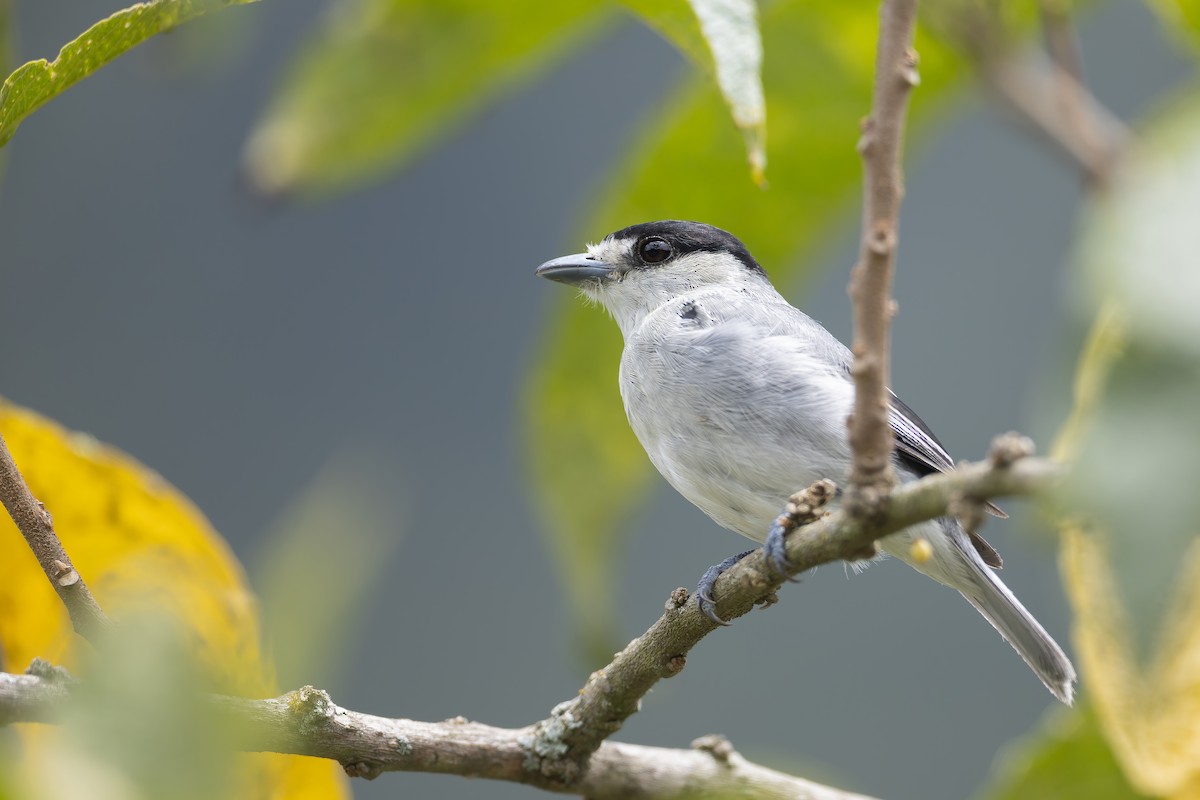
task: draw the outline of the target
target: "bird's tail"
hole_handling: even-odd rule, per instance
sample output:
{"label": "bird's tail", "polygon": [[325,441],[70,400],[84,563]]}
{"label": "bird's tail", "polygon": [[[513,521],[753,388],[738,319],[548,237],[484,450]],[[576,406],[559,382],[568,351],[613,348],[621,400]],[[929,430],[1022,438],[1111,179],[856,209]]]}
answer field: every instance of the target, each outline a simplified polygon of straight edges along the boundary
{"label": "bird's tail", "polygon": [[972,553],[966,553],[969,569],[959,572],[955,587],[1000,633],[1025,661],[1050,691],[1065,704],[1072,704],[1076,672],[1070,661],[1060,647],[995,574]]}

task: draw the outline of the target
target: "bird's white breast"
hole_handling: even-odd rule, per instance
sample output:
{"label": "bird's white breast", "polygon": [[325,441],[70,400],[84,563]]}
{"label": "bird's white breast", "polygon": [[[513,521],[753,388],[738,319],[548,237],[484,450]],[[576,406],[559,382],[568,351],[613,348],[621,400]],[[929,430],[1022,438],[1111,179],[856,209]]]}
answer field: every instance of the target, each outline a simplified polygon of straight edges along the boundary
{"label": "bird's white breast", "polygon": [[844,421],[852,404],[853,389],[847,377],[811,352],[811,341],[779,326],[770,314],[757,314],[747,298],[710,290],[691,293],[665,303],[628,332],[620,372],[620,387],[630,424],[656,467],[678,492],[723,526],[757,541],[763,540],[789,494],[825,476],[841,482],[849,466]]}

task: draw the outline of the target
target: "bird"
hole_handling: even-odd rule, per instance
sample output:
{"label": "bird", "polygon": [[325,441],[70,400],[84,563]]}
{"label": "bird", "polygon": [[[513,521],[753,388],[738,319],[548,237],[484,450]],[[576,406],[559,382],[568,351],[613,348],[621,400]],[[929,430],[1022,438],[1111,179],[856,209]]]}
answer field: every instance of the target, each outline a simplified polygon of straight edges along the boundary
{"label": "bird", "polygon": [[[846,423],[855,402],[851,352],[818,322],[789,303],[773,286],[765,270],[736,236],[707,224],[680,219],[641,223],[615,231],[582,252],[543,262],[534,274],[573,287],[608,311],[624,335],[618,383],[629,424],[653,464],[673,488],[721,526],[767,546],[769,564],[783,552],[772,526],[791,493],[822,479],[843,480],[849,475],[852,459]],[[1002,564],[996,549],[951,517],[942,517],[881,539],[878,547],[932,579],[961,593],[1020,655],[1055,698],[1070,705],[1077,673],[1065,653],[994,572]],[[890,390],[889,419],[894,435],[893,467],[901,483],[952,469],[954,463],[931,429]],[[710,592],[718,572],[746,554],[742,552],[707,571],[697,592],[702,611],[718,622]],[[912,543],[921,538],[930,544],[922,559],[914,556]]]}

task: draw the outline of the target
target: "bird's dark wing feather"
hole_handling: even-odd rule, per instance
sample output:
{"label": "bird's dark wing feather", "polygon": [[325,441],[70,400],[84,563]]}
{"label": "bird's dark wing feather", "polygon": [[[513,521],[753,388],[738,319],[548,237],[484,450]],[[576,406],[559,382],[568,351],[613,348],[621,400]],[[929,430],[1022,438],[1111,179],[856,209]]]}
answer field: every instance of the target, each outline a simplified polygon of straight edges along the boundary
{"label": "bird's dark wing feather", "polygon": [[[904,403],[893,393],[889,391],[892,407],[890,422],[895,435],[895,454],[899,463],[921,476],[952,469],[954,462],[930,428]],[[967,531],[972,543],[985,563],[995,568],[1002,567],[1002,560],[998,552],[978,534]],[[984,508],[990,513],[1001,518],[1007,518],[1005,512],[988,502]]]}
{"label": "bird's dark wing feather", "polygon": [[914,411],[889,390],[892,408],[889,420],[895,434],[896,455],[903,464],[919,475],[926,475],[935,472],[945,472],[953,467],[953,461],[933,432]]}

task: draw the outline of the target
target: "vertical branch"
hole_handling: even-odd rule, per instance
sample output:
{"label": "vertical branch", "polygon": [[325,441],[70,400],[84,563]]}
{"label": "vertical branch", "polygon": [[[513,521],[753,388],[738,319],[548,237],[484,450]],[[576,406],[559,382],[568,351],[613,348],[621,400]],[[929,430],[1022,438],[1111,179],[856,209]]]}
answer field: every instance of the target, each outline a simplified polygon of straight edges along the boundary
{"label": "vertical branch", "polygon": [[856,391],[854,411],[848,423],[853,462],[846,508],[857,516],[877,516],[881,511],[894,478],[890,462],[893,440],[889,419],[889,326],[895,308],[891,296],[899,210],[903,194],[901,156],[905,117],[911,90],[918,84],[917,55],[913,47],[917,0],[884,0],[881,7],[875,78],[871,113],[864,123],[859,148],[864,164],[864,195],[862,239],[859,259],[853,270],[849,290],[854,306],[854,376]]}
{"label": "vertical branch", "polygon": [[42,504],[34,498],[15,464],[4,440],[0,435],[0,500],[21,532],[67,610],[75,632],[94,643],[111,624],[72,564],[53,528],[51,517]]}

